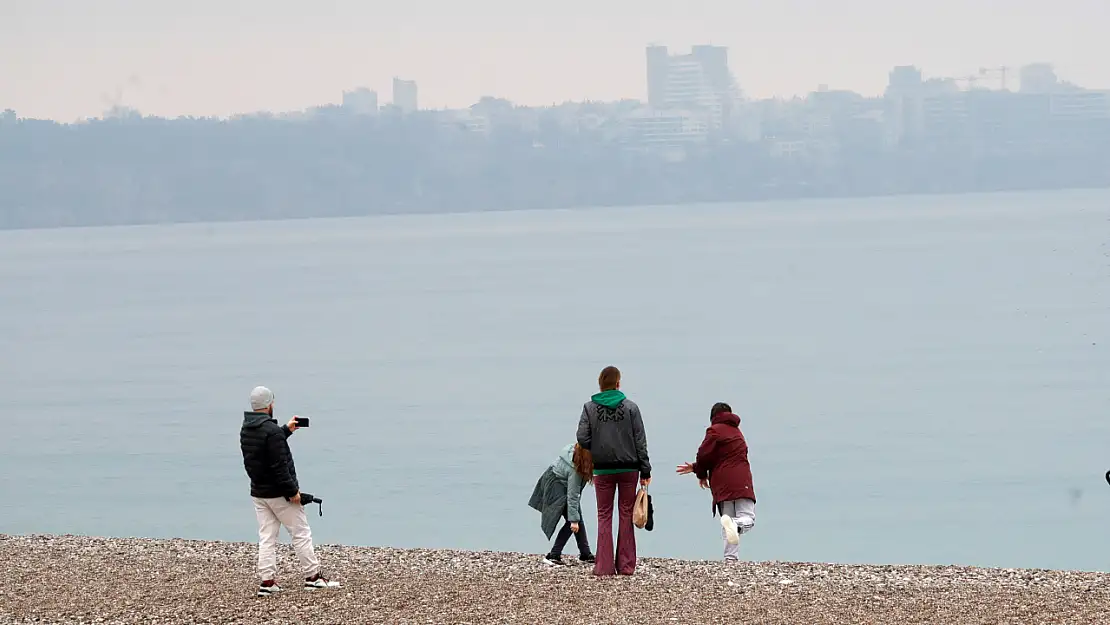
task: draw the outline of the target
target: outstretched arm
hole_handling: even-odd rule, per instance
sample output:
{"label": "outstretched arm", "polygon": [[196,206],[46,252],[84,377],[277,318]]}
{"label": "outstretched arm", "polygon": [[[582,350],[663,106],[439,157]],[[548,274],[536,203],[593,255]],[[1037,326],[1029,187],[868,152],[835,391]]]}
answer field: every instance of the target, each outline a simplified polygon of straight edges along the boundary
{"label": "outstretched arm", "polygon": [[705,438],[699,448],[697,454],[696,460],[692,467],[695,474],[699,480],[707,479],[712,468],[715,462],[716,448],[717,440],[712,431],[708,431]]}
{"label": "outstretched arm", "polygon": [[293,416],[288,423],[282,426],[281,429],[285,437],[288,438],[297,428],[297,417]]}

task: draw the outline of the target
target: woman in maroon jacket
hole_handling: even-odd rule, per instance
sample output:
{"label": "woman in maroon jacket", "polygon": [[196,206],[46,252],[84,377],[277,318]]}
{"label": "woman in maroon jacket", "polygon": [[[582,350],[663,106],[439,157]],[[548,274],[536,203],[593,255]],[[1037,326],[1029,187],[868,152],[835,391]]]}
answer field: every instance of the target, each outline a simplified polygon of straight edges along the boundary
{"label": "woman in maroon jacket", "polygon": [[740,420],[727,403],[716,403],[711,410],[711,423],[699,448],[695,463],[688,462],[676,468],[678,474],[695,473],[702,488],[709,487],[712,491],[714,516],[719,512],[725,540],[724,557],[726,561],[738,561],[738,550],[739,536],[754,527],[756,502],[746,440],[739,428]]}

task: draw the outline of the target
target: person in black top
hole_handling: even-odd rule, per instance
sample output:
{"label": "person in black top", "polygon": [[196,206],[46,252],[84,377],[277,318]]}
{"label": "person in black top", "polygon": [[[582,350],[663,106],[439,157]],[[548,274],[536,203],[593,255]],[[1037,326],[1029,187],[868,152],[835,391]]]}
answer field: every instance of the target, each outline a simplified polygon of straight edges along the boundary
{"label": "person in black top", "polygon": [[240,435],[241,448],[245,468],[249,478],[259,529],[258,569],[261,580],[257,595],[269,596],[283,590],[276,582],[277,566],[277,548],[280,529],[283,525],[291,536],[304,578],[304,589],[309,590],[338,588],[340,584],[321,575],[319,562],[314,552],[311,531],[302,505],[294,462],[287,440],[297,428],[296,417],[291,418],[287,424],[280,426],[274,416],[274,394],[268,388],[260,386],[252,390],[250,400],[252,410],[245,413]]}
{"label": "person in black top", "polygon": [[[632,518],[637,495],[637,485],[646,488],[652,479],[646,432],[639,407],[620,390],[621,374],[617,367],[609,366],[602,370],[598,379],[600,392],[595,394],[583,406],[577,431],[577,442],[583,448],[591,452],[598,517],[598,533],[594,576],[634,575],[637,562],[635,531]],[[615,554],[613,540],[613,524],[614,502],[618,519],[618,529]]]}

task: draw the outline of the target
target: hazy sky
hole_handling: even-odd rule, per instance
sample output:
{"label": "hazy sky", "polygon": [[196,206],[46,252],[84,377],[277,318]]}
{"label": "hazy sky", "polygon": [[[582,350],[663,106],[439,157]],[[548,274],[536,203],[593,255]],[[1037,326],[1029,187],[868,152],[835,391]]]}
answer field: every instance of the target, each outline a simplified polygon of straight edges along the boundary
{"label": "hazy sky", "polygon": [[645,97],[644,45],[656,41],[681,51],[698,42],[730,46],[730,64],[744,92],[757,97],[806,93],[821,84],[879,94],[893,64],[916,64],[929,75],[968,75],[985,66],[1014,66],[1036,61],[1053,61],[1061,77],[1090,87],[1110,87],[1110,0],[611,0],[546,2],[498,0],[391,0],[0,0],[0,108],[14,108],[22,116],[66,120],[98,115],[117,100],[152,115],[224,115],[261,110],[295,110],[340,100],[342,90],[364,85],[378,90],[383,103],[389,101],[393,75],[418,80],[421,107],[466,106],[484,95],[502,96],[523,104],[547,104],[569,100]]}

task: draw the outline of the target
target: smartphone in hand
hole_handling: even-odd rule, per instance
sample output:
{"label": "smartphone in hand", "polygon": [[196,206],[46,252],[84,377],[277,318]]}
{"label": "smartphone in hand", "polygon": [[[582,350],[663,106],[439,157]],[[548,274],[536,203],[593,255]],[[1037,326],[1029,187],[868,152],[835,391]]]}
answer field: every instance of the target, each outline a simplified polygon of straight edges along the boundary
{"label": "smartphone in hand", "polygon": [[307,417],[303,417],[297,416],[299,417],[295,417],[296,427],[299,428],[304,428],[309,427],[310,423],[310,419]]}

